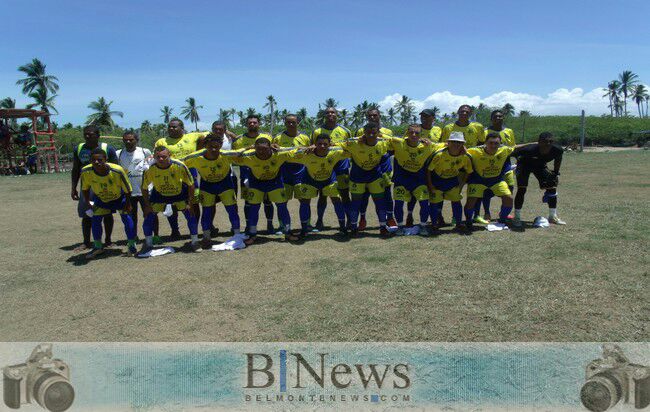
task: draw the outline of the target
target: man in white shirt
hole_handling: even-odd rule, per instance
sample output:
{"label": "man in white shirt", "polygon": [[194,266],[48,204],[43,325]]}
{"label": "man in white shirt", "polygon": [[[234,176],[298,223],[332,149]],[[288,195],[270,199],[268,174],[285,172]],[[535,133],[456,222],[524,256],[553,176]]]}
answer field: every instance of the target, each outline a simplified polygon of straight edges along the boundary
{"label": "man in white shirt", "polygon": [[[144,172],[149,166],[149,161],[152,157],[152,152],[148,149],[137,146],[139,139],[138,135],[133,131],[126,131],[123,135],[123,139],[124,149],[117,150],[117,155],[120,166],[127,172],[132,188],[131,203],[132,201],[132,217],[135,227],[138,227],[137,222],[138,204],[143,205],[142,190],[141,186]],[[158,237],[157,224],[155,224],[155,237]]]}

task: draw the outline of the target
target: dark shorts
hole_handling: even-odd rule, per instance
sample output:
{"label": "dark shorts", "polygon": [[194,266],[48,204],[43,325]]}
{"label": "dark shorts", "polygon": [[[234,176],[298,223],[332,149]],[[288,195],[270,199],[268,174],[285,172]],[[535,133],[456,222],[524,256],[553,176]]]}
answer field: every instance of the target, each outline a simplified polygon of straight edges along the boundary
{"label": "dark shorts", "polygon": [[526,168],[517,167],[515,174],[517,181],[517,185],[520,187],[527,187],[530,174],[532,173],[538,181],[540,189],[552,188],[557,186],[558,182],[554,174],[547,168],[532,169]]}

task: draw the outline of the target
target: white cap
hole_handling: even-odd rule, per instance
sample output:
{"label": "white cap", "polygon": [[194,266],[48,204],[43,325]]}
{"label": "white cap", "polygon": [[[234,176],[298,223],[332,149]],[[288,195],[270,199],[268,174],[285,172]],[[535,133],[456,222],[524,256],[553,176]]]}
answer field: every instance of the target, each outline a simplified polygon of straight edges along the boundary
{"label": "white cap", "polygon": [[448,141],[454,141],[466,143],[465,142],[464,134],[461,132],[452,132],[447,140]]}

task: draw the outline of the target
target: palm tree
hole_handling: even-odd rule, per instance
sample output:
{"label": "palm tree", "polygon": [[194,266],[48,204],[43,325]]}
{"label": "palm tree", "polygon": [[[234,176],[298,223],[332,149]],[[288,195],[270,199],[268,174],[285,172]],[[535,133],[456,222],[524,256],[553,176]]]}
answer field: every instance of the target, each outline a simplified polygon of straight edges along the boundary
{"label": "palm tree", "polygon": [[140,130],[141,133],[149,132],[152,130],[152,126],[150,122],[147,120],[146,120],[141,123]]}
{"label": "palm tree", "polygon": [[4,99],[0,100],[0,108],[4,108],[8,109],[15,108],[16,102],[16,100],[11,98],[12,97],[7,97]]}
{"label": "palm tree", "polygon": [[168,124],[172,115],[173,110],[171,107],[167,106],[163,106],[161,109],[161,112],[163,114],[159,117],[162,117],[164,121],[165,124]]}
{"label": "palm tree", "polygon": [[647,97],[649,96],[648,91],[645,86],[646,85],[641,84],[637,84],[634,88],[631,96],[633,100],[637,105],[638,110],[640,119],[643,115],[643,109],[642,104]]}
{"label": "palm tree", "polygon": [[525,110],[521,110],[519,113],[519,117],[530,117],[531,113],[529,111]]}
{"label": "palm tree", "polygon": [[[434,112],[433,113],[434,120],[439,116],[440,112],[440,108],[436,107],[438,106],[434,106],[430,109]],[[480,108],[480,105],[479,106]]]}
{"label": "palm tree", "polygon": [[97,101],[93,101],[87,107],[96,111],[87,117],[87,124],[91,125],[95,125],[101,129],[113,130],[115,126],[112,116],[116,116],[123,117],[123,112],[119,111],[112,111],[110,106],[113,104],[113,101],[107,102],[104,97],[99,97]]}
{"label": "palm tree", "polygon": [[45,71],[46,67],[39,59],[35,58],[29,63],[18,67],[18,71],[25,73],[27,77],[16,82],[17,85],[22,85],[22,94],[29,94],[37,88],[40,88],[50,92],[50,93],[55,94],[59,88],[57,76],[47,75]]}
{"label": "palm tree", "polygon": [[611,115],[613,118],[614,114],[614,103],[615,97],[619,95],[618,94],[620,87],[620,82],[617,80],[613,80],[608,83],[608,88],[607,86],[606,93],[602,96],[604,97],[608,97],[610,103],[608,107],[610,108]]}
{"label": "palm tree", "polygon": [[505,117],[510,116],[514,116],[515,112],[515,110],[514,106],[509,103],[506,103],[501,109]]}
{"label": "palm tree", "polygon": [[218,119],[222,122],[228,127],[231,119],[231,114],[230,110],[219,109],[219,114]]}
{"label": "palm tree", "polygon": [[300,125],[303,125],[303,122],[307,121],[308,113],[306,108],[304,107],[303,107],[299,109],[296,114],[298,116]]}
{"label": "palm tree", "polygon": [[49,113],[51,111],[58,113],[54,106],[54,99],[59,95],[55,94],[48,96],[48,90],[40,87],[39,86],[36,90],[29,93],[27,96],[35,100],[35,103],[28,104],[26,107],[29,109],[39,106],[41,110]]}
{"label": "palm tree", "polygon": [[269,118],[270,130],[272,134],[274,129],[275,123],[275,109],[277,105],[277,102],[273,95],[270,95],[266,97],[267,101],[263,107],[269,109]]}
{"label": "palm tree", "polygon": [[187,105],[182,107],[181,115],[184,116],[184,120],[189,120],[195,124],[195,130],[198,131],[198,122],[200,119],[198,112],[198,109],[202,109],[203,107],[196,104],[196,101],[194,97],[189,97],[186,101]]}
{"label": "palm tree", "polygon": [[413,113],[414,106],[410,98],[405,95],[401,97],[401,100],[395,103],[394,107],[400,115],[401,124],[405,124],[410,122]]}
{"label": "palm tree", "polygon": [[339,111],[339,118],[338,120],[345,126],[347,126],[349,122],[350,114],[348,110],[344,108]]}
{"label": "palm tree", "polygon": [[326,109],[329,107],[334,107],[334,108],[338,107],[339,103],[338,101],[337,101],[333,98],[327,98],[323,104],[324,109]]}
{"label": "palm tree", "polygon": [[628,95],[632,92],[633,88],[638,82],[638,75],[629,70],[626,70],[619,74],[620,87],[619,91],[623,93],[624,99],[624,113],[627,117],[628,112],[627,111],[627,99]]}
{"label": "palm tree", "polygon": [[648,104],[650,100],[650,95],[648,95],[647,97],[646,95],[645,102],[646,103],[645,105],[646,107],[645,112],[645,116],[647,119],[648,115]]}
{"label": "palm tree", "polygon": [[394,108],[392,107],[388,109],[387,114],[387,121],[389,125],[394,125],[396,122],[396,116],[397,114]]}
{"label": "palm tree", "polygon": [[237,115],[239,122],[240,125],[245,125],[243,124],[245,116],[245,115],[243,111],[237,111]]}

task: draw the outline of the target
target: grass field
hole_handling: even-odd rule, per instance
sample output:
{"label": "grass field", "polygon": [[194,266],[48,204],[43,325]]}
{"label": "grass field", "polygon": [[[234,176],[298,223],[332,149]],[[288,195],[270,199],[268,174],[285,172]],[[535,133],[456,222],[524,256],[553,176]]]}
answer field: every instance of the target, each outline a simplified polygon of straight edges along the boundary
{"label": "grass field", "polygon": [[[147,260],[122,257],[116,252],[101,260],[85,262],[71,252],[81,237],[75,205],[69,198],[69,174],[0,178],[0,195],[3,203],[2,234],[0,241],[0,341],[358,341],[646,341],[650,339],[649,260],[650,151],[637,150],[612,153],[566,154],[559,192],[559,211],[568,226],[499,233],[479,232],[468,238],[447,232],[435,238],[405,237],[381,240],[374,229],[365,237],[344,243],[333,238],[333,229],[298,246],[271,240],[238,252],[181,253]],[[542,192],[530,188],[524,213],[526,220],[548,213],[540,201]],[[122,223],[116,218],[115,239],[123,239]],[[223,209],[218,209],[218,227],[227,228]],[[334,225],[332,206],[328,210],[329,224]],[[293,201],[292,217],[297,220],[297,207]],[[168,233],[167,223],[162,222],[162,234]]]}

